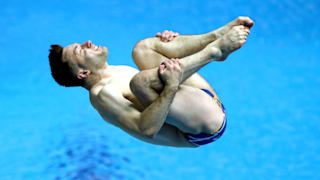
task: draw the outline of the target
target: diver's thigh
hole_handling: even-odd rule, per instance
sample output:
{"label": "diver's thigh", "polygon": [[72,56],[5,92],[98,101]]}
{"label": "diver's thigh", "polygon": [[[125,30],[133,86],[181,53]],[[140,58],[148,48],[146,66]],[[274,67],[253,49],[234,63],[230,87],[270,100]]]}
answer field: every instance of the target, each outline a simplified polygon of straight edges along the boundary
{"label": "diver's thigh", "polygon": [[[145,48],[138,50],[140,46],[136,46],[133,51],[133,59],[138,68],[142,71],[159,67],[161,63],[162,62],[167,59],[166,57],[149,48]],[[210,85],[202,76],[197,73],[194,73],[194,74],[184,81],[183,84],[184,85],[200,88],[203,88],[208,89],[213,91],[213,89]]]}
{"label": "diver's thigh", "polygon": [[154,138],[150,139],[150,143],[161,145],[179,147],[196,147],[196,146],[187,141],[187,140],[182,132],[177,128],[176,127],[166,123],[164,123],[164,124],[160,130]]}
{"label": "diver's thigh", "polygon": [[200,74],[196,73],[195,73],[183,82],[183,85],[194,87],[196,88],[213,90],[213,89],[210,85]]}
{"label": "diver's thigh", "polygon": [[177,127],[181,130],[185,132],[194,133],[198,133],[202,132],[208,124],[216,123],[217,125],[221,123],[219,119],[214,119],[222,113],[221,109],[215,101],[210,96],[200,89],[188,86],[181,85],[178,92],[177,92],[173,101],[170,107],[168,118],[166,122]]}

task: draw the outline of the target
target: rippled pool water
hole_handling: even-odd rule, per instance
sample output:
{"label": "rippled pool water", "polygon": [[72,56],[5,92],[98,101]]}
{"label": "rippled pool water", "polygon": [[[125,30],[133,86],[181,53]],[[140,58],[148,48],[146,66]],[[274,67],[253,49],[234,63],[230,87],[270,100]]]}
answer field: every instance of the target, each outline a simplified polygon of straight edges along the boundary
{"label": "rippled pool water", "polygon": [[[245,1],[228,0],[221,2],[196,0],[188,1],[144,1],[140,0],[126,1],[82,1],[54,1],[32,2],[14,0],[0,2],[0,63],[2,82],[0,86],[0,112],[1,116],[0,135],[0,180],[8,180],[41,180],[46,179],[63,180],[79,179],[83,180],[122,179],[265,179],[319,179],[320,149],[320,99],[318,94],[320,90],[320,50],[320,26],[317,22],[320,17],[320,2],[315,0],[308,1],[296,0],[258,2],[253,0]],[[79,88],[64,88],[57,85],[51,78],[47,55],[50,44],[57,43],[65,46],[74,42],[83,42],[89,39],[95,43],[108,46],[110,52],[108,60],[110,64],[135,66],[131,58],[131,51],[134,44],[143,38],[153,36],[156,32],[168,29],[185,34],[200,34],[217,28],[240,15],[252,16],[256,23],[245,46],[222,63],[212,63],[199,72],[214,86],[227,109],[228,125],[226,132],[219,140],[209,145],[194,149],[182,149],[163,147],[146,144],[131,137],[120,130],[104,122],[98,114],[90,105],[87,92]]]}

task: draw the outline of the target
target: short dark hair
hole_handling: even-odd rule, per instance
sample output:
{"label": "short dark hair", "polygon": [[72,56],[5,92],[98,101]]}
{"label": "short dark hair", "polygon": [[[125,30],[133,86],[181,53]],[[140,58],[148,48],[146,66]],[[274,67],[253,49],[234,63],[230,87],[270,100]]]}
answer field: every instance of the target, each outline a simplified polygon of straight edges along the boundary
{"label": "short dark hair", "polygon": [[72,70],[68,63],[67,62],[63,62],[62,59],[63,47],[55,44],[56,45],[51,45],[50,53],[49,54],[49,63],[50,61],[51,72],[52,76],[54,79],[58,84],[66,87],[83,86],[84,83],[83,80],[77,78],[72,71]]}

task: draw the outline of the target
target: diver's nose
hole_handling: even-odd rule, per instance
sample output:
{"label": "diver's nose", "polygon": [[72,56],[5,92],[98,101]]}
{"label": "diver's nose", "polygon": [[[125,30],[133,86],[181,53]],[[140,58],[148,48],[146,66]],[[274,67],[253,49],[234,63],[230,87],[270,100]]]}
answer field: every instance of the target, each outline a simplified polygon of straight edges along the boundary
{"label": "diver's nose", "polygon": [[83,44],[82,43],[82,47],[91,48],[92,46],[92,42],[89,40]]}

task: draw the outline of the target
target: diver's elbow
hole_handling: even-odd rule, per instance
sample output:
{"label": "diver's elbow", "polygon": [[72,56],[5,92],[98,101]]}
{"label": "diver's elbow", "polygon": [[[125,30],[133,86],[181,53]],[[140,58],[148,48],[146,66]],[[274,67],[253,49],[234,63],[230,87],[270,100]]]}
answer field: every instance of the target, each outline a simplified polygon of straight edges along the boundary
{"label": "diver's elbow", "polygon": [[141,130],[141,134],[146,137],[152,139],[154,139],[156,136],[158,131],[153,128],[151,128],[147,129]]}

